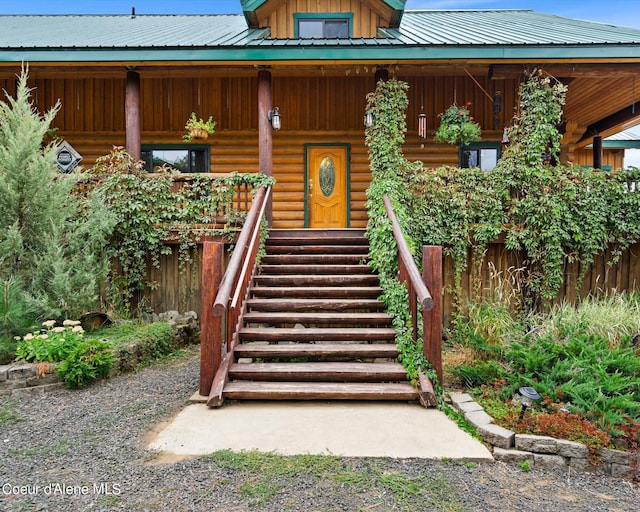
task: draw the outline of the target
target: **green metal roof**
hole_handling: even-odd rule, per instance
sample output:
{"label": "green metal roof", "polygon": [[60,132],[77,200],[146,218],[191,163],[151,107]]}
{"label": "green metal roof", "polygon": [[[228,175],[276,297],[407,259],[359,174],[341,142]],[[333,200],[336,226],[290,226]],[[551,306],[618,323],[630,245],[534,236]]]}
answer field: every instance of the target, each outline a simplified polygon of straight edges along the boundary
{"label": "green metal roof", "polygon": [[640,29],[619,27],[601,23],[571,19],[525,10],[463,10],[433,11],[405,11],[400,28],[379,29],[381,37],[369,39],[270,39],[268,29],[249,29],[243,15],[115,15],[0,16],[0,62],[94,62],[159,61],[227,61],[248,60],[270,62],[286,60],[296,61],[315,60],[400,60],[489,59],[497,61],[507,59],[547,60],[554,59],[640,58]]}

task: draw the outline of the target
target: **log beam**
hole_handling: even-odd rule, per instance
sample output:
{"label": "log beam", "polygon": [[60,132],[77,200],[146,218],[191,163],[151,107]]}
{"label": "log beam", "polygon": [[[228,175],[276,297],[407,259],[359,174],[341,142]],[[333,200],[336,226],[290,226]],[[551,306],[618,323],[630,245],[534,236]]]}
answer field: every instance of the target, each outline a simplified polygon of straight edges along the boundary
{"label": "log beam", "polygon": [[593,136],[593,169],[602,169],[603,153],[602,136]]}
{"label": "log beam", "polygon": [[578,142],[579,145],[586,145],[593,138],[595,134],[606,136],[631,127],[640,122],[640,107],[636,108],[636,104],[632,104],[607,117],[588,126],[583,136]]}
{"label": "log beam", "polygon": [[141,131],[140,108],[141,101],[140,98],[140,76],[136,71],[128,70],[126,77],[125,112],[126,146],[127,153],[135,160],[140,160],[141,156]]}
{"label": "log beam", "polygon": [[631,63],[575,64],[560,64],[529,63],[525,64],[501,64],[489,66],[489,78],[493,80],[512,79],[521,79],[526,69],[531,70],[535,68],[541,69],[546,73],[556,78],[598,78],[628,76],[640,76],[640,64],[636,63]]}
{"label": "log beam", "polygon": [[[273,153],[272,126],[269,117],[269,112],[272,108],[271,72],[266,69],[259,69],[258,74],[258,125],[259,147],[259,162],[260,172],[268,176],[273,176]],[[272,208],[272,200],[270,195],[265,211],[265,215],[269,226],[271,226],[273,217]]]}

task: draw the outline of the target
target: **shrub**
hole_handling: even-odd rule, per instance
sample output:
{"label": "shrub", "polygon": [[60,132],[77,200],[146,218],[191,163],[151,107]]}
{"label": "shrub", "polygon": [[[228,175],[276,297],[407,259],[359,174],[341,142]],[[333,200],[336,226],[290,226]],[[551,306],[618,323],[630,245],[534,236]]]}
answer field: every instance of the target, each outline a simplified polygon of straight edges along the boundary
{"label": "shrub", "polygon": [[87,339],[78,343],[61,364],[58,370],[58,375],[63,378],[67,386],[71,388],[80,388],[100,378],[108,376],[115,359],[110,344],[105,341],[94,339]]}
{"label": "shrub", "polygon": [[41,317],[75,316],[96,304],[106,275],[108,261],[104,258],[105,234],[110,228],[110,219],[102,205],[95,202],[84,206],[70,193],[76,180],[74,175],[59,175],[55,162],[56,143],[45,145],[43,141],[60,107],[59,102],[42,116],[33,105],[27,81],[27,72],[23,70],[18,80],[15,98],[7,96],[7,102],[0,102],[0,216],[0,281],[17,280],[23,291],[20,301],[33,304]]}
{"label": "shrub", "polygon": [[16,357],[22,360],[36,362],[57,362],[62,361],[84,340],[84,332],[78,321],[66,320],[64,326],[55,326],[55,320],[50,320],[43,323],[44,329],[27,334],[18,342],[16,350]]}

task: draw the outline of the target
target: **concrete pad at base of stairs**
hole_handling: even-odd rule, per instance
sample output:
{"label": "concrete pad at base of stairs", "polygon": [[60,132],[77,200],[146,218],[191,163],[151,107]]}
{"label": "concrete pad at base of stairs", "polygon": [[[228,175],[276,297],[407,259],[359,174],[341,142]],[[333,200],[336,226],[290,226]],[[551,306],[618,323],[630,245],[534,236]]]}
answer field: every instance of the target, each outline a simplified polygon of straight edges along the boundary
{"label": "concrete pad at base of stairs", "polygon": [[222,408],[212,409],[203,404],[195,403],[187,406],[153,439],[147,448],[179,456],[202,455],[225,449],[234,451],[253,450],[278,453],[282,455],[317,454],[357,457],[392,457],[396,458],[459,459],[469,461],[492,461],[493,457],[485,446],[462,430],[441,411],[407,403],[381,402],[274,402],[241,401],[225,403]]}

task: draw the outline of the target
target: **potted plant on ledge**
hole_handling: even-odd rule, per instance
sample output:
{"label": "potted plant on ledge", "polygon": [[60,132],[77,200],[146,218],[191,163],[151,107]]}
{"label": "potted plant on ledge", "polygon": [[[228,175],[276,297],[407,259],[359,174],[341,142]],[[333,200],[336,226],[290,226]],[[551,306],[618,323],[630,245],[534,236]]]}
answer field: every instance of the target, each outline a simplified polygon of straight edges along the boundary
{"label": "potted plant on ledge", "polygon": [[481,130],[479,124],[475,122],[471,116],[468,108],[472,103],[466,102],[464,106],[460,107],[454,102],[450,107],[438,116],[441,119],[439,127],[434,134],[436,142],[460,145],[466,145],[471,142],[479,141],[481,138]]}
{"label": "potted plant on ledge", "polygon": [[190,142],[194,139],[207,139],[209,135],[215,133],[215,128],[216,124],[211,115],[206,122],[202,118],[198,118],[194,112],[192,112],[185,125],[186,134],[182,137],[185,142]]}

